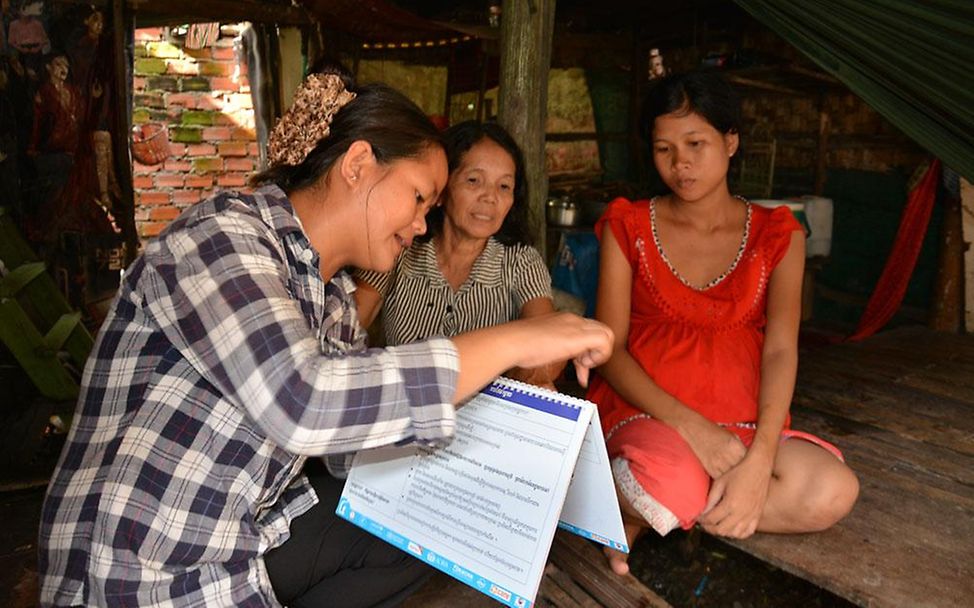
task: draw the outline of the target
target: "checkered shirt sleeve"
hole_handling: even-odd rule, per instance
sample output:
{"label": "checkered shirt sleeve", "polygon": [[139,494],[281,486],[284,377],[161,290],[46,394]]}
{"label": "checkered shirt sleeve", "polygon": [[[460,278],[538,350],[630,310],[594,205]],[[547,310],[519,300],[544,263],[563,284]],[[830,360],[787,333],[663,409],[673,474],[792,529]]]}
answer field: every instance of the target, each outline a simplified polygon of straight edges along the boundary
{"label": "checkered shirt sleeve", "polygon": [[355,451],[389,444],[411,437],[421,442],[434,442],[452,435],[454,421],[453,394],[458,363],[452,342],[441,340],[383,350],[323,355],[303,313],[288,290],[284,254],[265,225],[250,215],[227,213],[203,218],[195,225],[171,234],[145,255],[147,263],[143,278],[145,305],[171,343],[225,398],[245,409],[272,441],[291,453],[307,455]]}
{"label": "checkered shirt sleeve", "polygon": [[342,271],[326,283],[320,276],[317,258],[283,192],[273,186],[249,196],[221,195],[196,204],[146,247],[145,253],[128,269],[85,368],[81,398],[43,506],[38,547],[42,606],[278,606],[261,556],[287,540],[291,521],[314,505],[316,496],[301,471],[306,456],[326,456],[330,469],[341,474],[354,451],[413,440],[433,445],[452,437],[458,356],[451,342],[441,339],[383,350],[366,350],[351,294],[355,283]]}

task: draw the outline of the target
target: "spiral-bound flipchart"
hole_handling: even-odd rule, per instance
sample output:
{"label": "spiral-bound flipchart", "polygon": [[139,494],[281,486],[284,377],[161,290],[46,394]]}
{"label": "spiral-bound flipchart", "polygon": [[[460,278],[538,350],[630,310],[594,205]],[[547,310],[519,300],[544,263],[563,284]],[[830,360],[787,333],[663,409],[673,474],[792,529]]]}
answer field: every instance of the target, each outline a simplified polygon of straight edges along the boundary
{"label": "spiral-bound flipchart", "polygon": [[[522,608],[533,605],[555,530],[558,526],[627,551],[604,444],[598,424],[590,425],[597,408],[590,402],[502,378],[491,384],[457,411],[455,440],[447,447],[435,449],[414,446],[363,451],[357,455],[338,507],[338,515],[507,605]],[[572,494],[565,514],[561,513],[571,484]]]}

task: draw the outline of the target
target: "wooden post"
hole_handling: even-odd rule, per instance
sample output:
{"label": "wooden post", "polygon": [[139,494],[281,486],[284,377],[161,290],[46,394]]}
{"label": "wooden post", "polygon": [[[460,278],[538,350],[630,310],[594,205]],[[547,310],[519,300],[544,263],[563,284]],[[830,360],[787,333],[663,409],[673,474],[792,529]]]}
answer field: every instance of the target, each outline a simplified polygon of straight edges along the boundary
{"label": "wooden post", "polygon": [[501,21],[501,49],[499,103],[499,121],[522,147],[524,153],[528,185],[529,215],[529,230],[539,251],[545,252],[545,205],[548,183],[545,159],[545,130],[548,82],[556,0],[504,0]]}
{"label": "wooden post", "polygon": [[629,109],[630,113],[629,130],[630,164],[629,173],[631,177],[635,177],[641,186],[647,184],[649,179],[648,161],[644,152],[643,135],[641,131],[641,113],[646,80],[648,60],[646,46],[642,43],[635,24],[630,33],[632,37],[632,62]]}
{"label": "wooden post", "polygon": [[120,192],[120,201],[123,208],[115,210],[122,233],[125,249],[123,264],[126,268],[136,258],[139,248],[139,237],[135,223],[135,197],[129,144],[131,136],[130,112],[125,110],[131,103],[131,92],[126,75],[131,62],[127,53],[129,33],[134,30],[134,20],[125,0],[113,0],[111,6],[111,19],[114,87],[113,93],[115,109],[111,120],[112,138],[112,162]]}
{"label": "wooden post", "polygon": [[817,154],[815,172],[814,193],[817,197],[823,195],[827,174],[829,145],[830,123],[830,117],[826,109],[824,93],[819,99],[819,124]]}
{"label": "wooden post", "polygon": [[478,95],[476,105],[476,119],[482,122],[486,117],[484,106],[488,79],[489,59],[485,41],[481,40],[478,46],[478,58],[479,74]]}
{"label": "wooden post", "polygon": [[269,68],[266,74],[266,81],[270,86],[267,92],[272,96],[272,107],[274,111],[274,121],[281,117],[287,108],[285,101],[281,79],[282,73],[281,66],[282,60],[280,39],[277,25],[264,24],[263,29],[266,35],[268,47],[266,56]]}
{"label": "wooden post", "polygon": [[445,100],[443,114],[446,119],[448,125],[452,123],[451,114],[452,105],[451,101],[453,89],[455,85],[456,63],[456,54],[455,45],[451,45],[449,53],[449,57],[447,67],[447,74]]}
{"label": "wooden post", "polygon": [[965,325],[968,332],[974,332],[974,184],[961,177],[961,199],[964,260]]}
{"label": "wooden post", "polygon": [[944,217],[940,235],[941,239],[933,301],[930,312],[929,325],[934,330],[955,333],[961,331],[963,320],[963,282],[964,276],[963,263],[962,212],[960,199],[949,195],[944,198]]}

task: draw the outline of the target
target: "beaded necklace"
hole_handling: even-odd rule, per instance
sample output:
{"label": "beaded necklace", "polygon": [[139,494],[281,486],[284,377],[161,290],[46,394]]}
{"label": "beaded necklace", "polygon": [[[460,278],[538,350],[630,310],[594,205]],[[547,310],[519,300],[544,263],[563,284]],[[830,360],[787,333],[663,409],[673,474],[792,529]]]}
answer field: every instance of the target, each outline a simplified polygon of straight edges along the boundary
{"label": "beaded necklace", "polygon": [[744,198],[736,195],[734,196],[746,204],[746,219],[742,239],[735,257],[729,267],[722,273],[703,286],[695,286],[685,279],[673,266],[662,247],[659,237],[656,218],[656,200],[654,197],[650,202],[650,216],[652,235],[657,250],[660,256],[673,275],[683,284],[696,291],[705,291],[715,286],[721,282],[734,271],[742,258],[749,239],[752,211],[751,203]]}

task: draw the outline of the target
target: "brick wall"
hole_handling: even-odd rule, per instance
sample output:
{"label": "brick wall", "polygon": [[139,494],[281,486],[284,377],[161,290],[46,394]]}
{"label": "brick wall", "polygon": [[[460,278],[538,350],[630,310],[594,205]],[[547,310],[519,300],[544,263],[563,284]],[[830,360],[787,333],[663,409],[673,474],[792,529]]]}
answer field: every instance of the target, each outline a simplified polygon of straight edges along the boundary
{"label": "brick wall", "polygon": [[171,154],[163,163],[149,166],[134,160],[135,216],[138,233],[143,240],[156,235],[184,209],[219,189],[241,187],[256,168],[258,153],[254,125],[254,116],[244,55],[239,51],[239,36],[242,26],[221,26],[220,37],[208,47],[199,50],[185,48],[181,37],[168,34],[162,27],[136,30],[135,45],[133,123],[164,123],[168,126]]}

